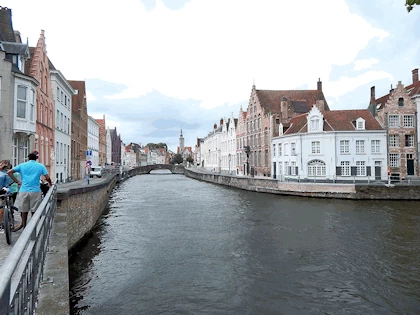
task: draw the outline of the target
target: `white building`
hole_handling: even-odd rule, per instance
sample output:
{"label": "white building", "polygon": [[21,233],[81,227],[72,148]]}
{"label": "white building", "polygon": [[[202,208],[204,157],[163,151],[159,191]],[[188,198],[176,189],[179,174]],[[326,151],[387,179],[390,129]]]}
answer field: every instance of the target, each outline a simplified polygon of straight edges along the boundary
{"label": "white building", "polygon": [[93,118],[90,116],[88,116],[88,129],[87,150],[87,159],[91,161],[93,166],[97,166],[100,165],[99,156],[99,132],[100,126],[98,122]]}
{"label": "white building", "polygon": [[112,162],[112,142],[111,133],[109,127],[106,130],[106,164],[110,165]]}
{"label": "white building", "polygon": [[54,130],[56,143],[55,146],[55,176],[51,174],[53,178],[56,178],[58,182],[67,182],[71,174],[70,164],[71,164],[70,158],[71,150],[71,129],[72,97],[75,93],[74,89],[70,85],[60,71],[56,70],[50,62],[50,73],[51,83],[55,104],[55,128]]}
{"label": "white building", "polygon": [[227,120],[225,119],[226,123],[222,124],[221,148],[221,169],[222,173],[229,174],[236,174],[236,131],[238,120],[233,117],[233,113],[231,113],[231,117]]}
{"label": "white building", "polygon": [[342,181],[364,181],[387,180],[387,141],[386,132],[368,110],[346,110],[326,111],[322,114],[315,105],[308,114],[302,114],[291,119],[289,126],[283,133],[283,124],[279,126],[279,136],[271,139],[272,155],[271,172],[274,178],[282,180],[321,181],[325,180]]}
{"label": "white building", "polygon": [[223,118],[220,120],[220,124],[219,128],[215,122],[213,129],[203,140],[201,154],[201,159],[204,160],[204,168],[209,171],[220,172],[221,170],[221,150],[222,136]]}

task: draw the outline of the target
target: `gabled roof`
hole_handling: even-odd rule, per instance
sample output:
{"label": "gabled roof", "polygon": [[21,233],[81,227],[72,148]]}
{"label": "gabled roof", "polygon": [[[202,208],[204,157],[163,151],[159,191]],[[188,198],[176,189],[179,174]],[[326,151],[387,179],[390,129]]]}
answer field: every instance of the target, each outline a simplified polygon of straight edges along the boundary
{"label": "gabled roof", "polygon": [[281,101],[283,97],[291,100],[291,104],[295,113],[305,113],[309,111],[316,102],[318,100],[324,100],[326,110],[330,110],[328,106],[322,91],[318,90],[256,90],[257,95],[261,105],[267,112],[277,113],[281,113]]}
{"label": "gabled roof", "polygon": [[[365,121],[365,130],[384,130],[379,123],[372,115],[369,110],[365,109],[366,110],[341,110],[325,111],[323,114],[324,120],[323,127],[323,131],[348,131],[357,130],[355,125],[355,121],[359,118],[363,118]],[[284,134],[305,133],[307,132],[307,118],[308,114],[303,114],[291,118],[290,122],[290,126]]]}
{"label": "gabled roof", "polygon": [[[408,94],[411,98],[415,96],[416,95],[420,95],[420,80],[409,85],[404,87]],[[390,97],[392,93],[392,92],[389,93],[375,100],[375,105],[379,105],[380,106],[376,109],[381,109],[386,103]]]}

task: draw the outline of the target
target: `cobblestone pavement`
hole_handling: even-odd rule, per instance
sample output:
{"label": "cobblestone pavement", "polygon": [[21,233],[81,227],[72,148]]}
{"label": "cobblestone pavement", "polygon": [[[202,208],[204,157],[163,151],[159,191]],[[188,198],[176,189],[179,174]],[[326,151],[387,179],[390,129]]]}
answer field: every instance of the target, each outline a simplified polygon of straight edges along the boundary
{"label": "cobblestone pavement", "polygon": [[[12,244],[8,245],[6,241],[6,237],[2,230],[0,232],[0,267],[7,257],[11,250],[14,245],[22,233],[23,229],[20,230],[12,233]],[[59,183],[57,188],[59,192],[64,191],[68,189],[80,187],[87,186],[86,179],[82,179],[84,180],[80,180],[67,183]],[[105,178],[94,178],[90,179],[89,186],[106,180],[106,176]],[[15,212],[15,220],[20,222],[20,214]],[[31,218],[31,213],[28,216],[28,223]]]}

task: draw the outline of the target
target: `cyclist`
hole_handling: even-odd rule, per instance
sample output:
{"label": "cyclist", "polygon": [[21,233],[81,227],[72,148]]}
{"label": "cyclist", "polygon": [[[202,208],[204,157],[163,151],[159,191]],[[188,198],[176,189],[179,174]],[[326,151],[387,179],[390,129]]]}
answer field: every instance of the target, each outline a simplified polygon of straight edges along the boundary
{"label": "cyclist", "polygon": [[[4,187],[8,186],[12,181],[10,177],[9,177],[7,173],[7,169],[9,168],[9,161],[7,160],[3,160],[1,161],[0,162],[0,195],[6,193],[1,189]],[[0,228],[3,232],[3,201],[4,200],[0,199]]]}
{"label": "cyclist", "polygon": [[[8,171],[7,173],[14,182],[21,186],[17,195],[16,202],[16,206],[22,214],[22,225],[25,229],[27,221],[28,213],[31,210],[32,216],[42,200],[42,194],[39,182],[42,175],[43,175],[51,187],[52,183],[47,170],[43,164],[37,162],[37,152],[33,152],[28,155],[28,161],[18,165]],[[17,171],[21,177],[21,182],[13,175]]]}

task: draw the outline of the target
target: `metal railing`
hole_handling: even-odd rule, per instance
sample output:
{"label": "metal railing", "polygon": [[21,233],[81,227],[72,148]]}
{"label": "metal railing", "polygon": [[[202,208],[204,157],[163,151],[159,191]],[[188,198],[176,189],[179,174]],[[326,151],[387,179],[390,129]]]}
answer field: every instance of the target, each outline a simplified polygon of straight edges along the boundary
{"label": "metal railing", "polygon": [[56,198],[57,186],[55,181],[53,185],[49,190],[13,247],[0,269],[0,314],[33,314],[35,310],[37,302],[39,290],[42,279],[44,264],[48,246],[49,238],[56,210]]}

